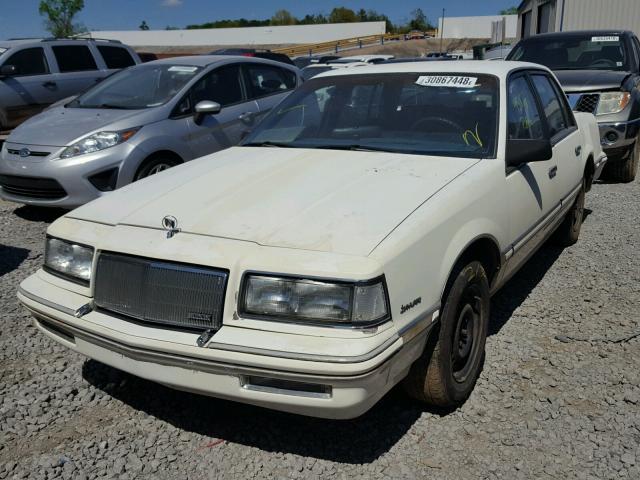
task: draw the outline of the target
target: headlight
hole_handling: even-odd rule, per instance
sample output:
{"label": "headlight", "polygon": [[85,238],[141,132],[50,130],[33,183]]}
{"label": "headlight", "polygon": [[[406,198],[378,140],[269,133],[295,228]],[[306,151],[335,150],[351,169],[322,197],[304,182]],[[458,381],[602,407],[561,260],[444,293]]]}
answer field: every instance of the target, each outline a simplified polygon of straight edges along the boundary
{"label": "headlight", "polygon": [[597,108],[596,115],[611,114],[620,112],[626,107],[630,100],[630,92],[604,92],[606,93],[601,93],[599,103]]}
{"label": "headlight", "polygon": [[257,274],[249,274],[245,277],[240,304],[241,313],[250,316],[264,317],[285,321],[344,325],[363,326],[379,323],[388,319],[389,311],[385,285],[382,279],[364,283],[350,283],[323,281],[302,278],[280,277]]}
{"label": "headlight", "polygon": [[88,285],[91,277],[92,264],[94,249],[89,247],[51,237],[47,237],[45,251],[45,260],[44,264],[45,270],[74,279],[84,284]]}
{"label": "headlight", "polygon": [[125,142],[133,136],[140,128],[135,128],[127,130],[114,132],[105,131],[90,135],[71,145],[65,148],[59,157],[63,159],[94,152],[106,149]]}

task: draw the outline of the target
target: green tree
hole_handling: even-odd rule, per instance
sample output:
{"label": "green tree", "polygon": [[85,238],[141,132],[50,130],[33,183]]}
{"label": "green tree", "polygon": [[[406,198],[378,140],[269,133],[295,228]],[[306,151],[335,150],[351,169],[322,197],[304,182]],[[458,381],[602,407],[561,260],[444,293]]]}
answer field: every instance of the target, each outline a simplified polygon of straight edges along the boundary
{"label": "green tree", "polygon": [[343,7],[336,7],[330,12],[329,19],[329,23],[349,23],[358,21],[356,14],[353,10]]}
{"label": "green tree", "polygon": [[148,26],[146,21],[144,19],[139,26],[139,29],[143,31],[147,31],[149,30],[149,26]]}
{"label": "green tree", "polygon": [[421,8],[417,8],[411,12],[412,17],[408,25],[410,30],[414,30],[425,31],[430,29],[431,27],[430,23],[427,17]]}
{"label": "green tree", "polygon": [[506,9],[501,10],[499,14],[502,15],[517,15],[518,13],[518,8],[517,6],[513,6]]}
{"label": "green tree", "polygon": [[282,9],[275,12],[275,14],[271,17],[270,24],[273,25],[295,25],[297,22],[295,17],[288,11],[284,9]]}
{"label": "green tree", "polygon": [[41,0],[39,6],[39,11],[40,15],[45,16],[46,27],[53,36],[59,38],[68,37],[82,30],[81,25],[73,23],[73,19],[84,7],[84,0]]}

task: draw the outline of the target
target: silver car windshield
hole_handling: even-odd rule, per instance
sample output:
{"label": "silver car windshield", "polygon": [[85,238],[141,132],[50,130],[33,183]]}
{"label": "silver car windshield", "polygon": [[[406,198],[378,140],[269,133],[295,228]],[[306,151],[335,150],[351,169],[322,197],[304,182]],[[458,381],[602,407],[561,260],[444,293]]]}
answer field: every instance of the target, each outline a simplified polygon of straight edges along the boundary
{"label": "silver car windshield", "polygon": [[243,142],[244,146],[272,146],[383,151],[416,154],[480,158],[495,156],[498,108],[498,79],[492,75],[469,73],[411,73],[369,74],[317,77],[307,82],[275,108]]}
{"label": "silver car windshield", "polygon": [[174,97],[187,83],[201,71],[201,67],[193,66],[162,64],[149,64],[126,69],[109,77],[99,84],[89,90],[67,105],[68,108],[101,108],[124,109],[145,109],[159,106],[164,104]]}

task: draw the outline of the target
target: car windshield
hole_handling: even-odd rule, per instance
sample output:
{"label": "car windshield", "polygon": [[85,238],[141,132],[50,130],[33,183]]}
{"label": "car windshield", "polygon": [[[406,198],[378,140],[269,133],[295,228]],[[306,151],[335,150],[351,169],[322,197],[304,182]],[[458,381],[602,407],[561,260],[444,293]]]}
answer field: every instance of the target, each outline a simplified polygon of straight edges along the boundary
{"label": "car windshield", "polygon": [[551,41],[543,37],[537,38],[531,38],[520,42],[508,56],[507,60],[524,61],[542,64],[553,70],[582,70],[586,69],[601,70],[629,70],[628,52],[625,46],[624,37],[618,35],[608,34],[578,35],[572,34],[562,38],[555,38]]}
{"label": "car windshield", "polygon": [[124,109],[144,109],[163,105],[171,99],[194,77],[199,73],[201,67],[193,66],[162,64],[145,64],[118,72],[92,88],[66,106],[72,108],[101,108]]}
{"label": "car windshield", "polygon": [[408,73],[374,74],[315,77],[288,97],[263,120],[242,144],[246,146],[264,146],[384,151],[413,154],[482,158],[495,156],[498,103],[498,79],[490,75],[461,73]]}

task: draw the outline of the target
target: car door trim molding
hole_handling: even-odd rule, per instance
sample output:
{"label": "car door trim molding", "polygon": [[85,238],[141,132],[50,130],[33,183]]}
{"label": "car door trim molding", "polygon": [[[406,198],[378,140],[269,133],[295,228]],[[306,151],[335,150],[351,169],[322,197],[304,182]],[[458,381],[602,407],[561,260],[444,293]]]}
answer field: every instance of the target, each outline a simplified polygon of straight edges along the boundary
{"label": "car door trim molding", "polygon": [[517,238],[503,253],[503,254],[507,260],[509,259],[537,235],[542,229],[550,224],[564,208],[567,204],[571,202],[578,193],[583,184],[582,180],[578,185],[571,190],[554,208],[543,217],[538,220],[535,224]]}

